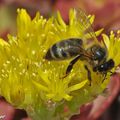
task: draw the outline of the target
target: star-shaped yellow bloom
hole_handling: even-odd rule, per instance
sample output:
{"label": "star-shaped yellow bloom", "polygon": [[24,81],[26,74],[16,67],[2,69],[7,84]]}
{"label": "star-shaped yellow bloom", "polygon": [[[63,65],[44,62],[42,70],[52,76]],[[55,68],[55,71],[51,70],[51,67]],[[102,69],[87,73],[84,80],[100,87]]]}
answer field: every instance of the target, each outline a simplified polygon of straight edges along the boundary
{"label": "star-shaped yellow bloom", "polygon": [[[65,74],[66,69],[71,59],[66,60],[62,61],[50,61],[43,59],[48,49],[55,43],[62,40],[75,37],[79,38],[80,37],[84,36],[84,28],[80,30],[78,26],[79,23],[76,24],[77,19],[76,18],[74,9],[71,9],[69,15],[69,24],[66,24],[63,20],[59,12],[57,14],[57,18],[53,17],[49,18],[48,20],[44,18],[38,12],[33,20],[32,20],[28,14],[25,9],[18,9],[17,24],[17,32],[16,36],[8,35],[8,42],[6,42],[2,39],[0,39],[0,58],[1,56],[0,63],[0,95],[5,96],[6,100],[17,107],[26,109],[29,114],[35,119],[44,120],[55,120],[57,115],[58,120],[68,116],[72,115],[72,112],[76,112],[79,108],[81,104],[88,102],[94,98],[94,96],[102,93],[109,81],[110,75],[108,74],[105,81],[103,83],[102,80],[103,78],[101,74],[98,74],[92,71],[92,68],[90,68],[92,77],[92,86],[89,86],[89,82],[88,78],[87,73],[84,67],[85,62],[79,60],[74,66],[71,72],[68,76],[63,79],[61,79]],[[118,66],[120,62],[120,54],[119,50],[120,42],[120,33],[118,30],[117,36],[111,31],[110,37],[103,33],[103,40],[106,47],[108,51],[108,59],[110,58],[115,61],[115,66]],[[87,16],[92,24],[94,20],[94,16]],[[68,113],[64,114],[64,106],[67,106],[69,109]],[[94,33],[98,36],[101,33],[102,29]],[[114,69],[111,71],[113,72],[116,70]],[[44,114],[45,118],[41,115]]]}

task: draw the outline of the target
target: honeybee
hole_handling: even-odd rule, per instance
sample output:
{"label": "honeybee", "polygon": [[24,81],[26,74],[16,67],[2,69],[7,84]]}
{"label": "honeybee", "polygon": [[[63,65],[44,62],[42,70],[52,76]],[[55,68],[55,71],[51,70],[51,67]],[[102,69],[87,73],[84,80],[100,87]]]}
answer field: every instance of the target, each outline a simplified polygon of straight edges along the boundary
{"label": "honeybee", "polygon": [[[83,10],[79,9],[74,9],[75,11],[76,18],[74,18],[78,21],[76,22],[80,22],[80,28],[83,29],[83,28],[85,29],[84,34],[85,35],[81,38],[70,38],[63,40],[60,41],[51,46],[48,50],[45,56],[45,59],[50,60],[64,60],[68,59],[73,58],[73,59],[69,64],[66,70],[66,76],[70,73],[72,69],[74,64],[79,60],[84,60],[88,62],[92,67],[93,71],[96,72],[103,74],[104,78],[106,77],[108,71],[109,71],[113,68],[115,63],[114,63],[113,59],[111,59],[107,60],[107,56],[108,52],[105,45],[100,43],[97,39],[90,22],[88,17]],[[87,71],[88,75],[88,79],[90,80],[90,86],[91,84],[91,73],[87,65],[84,66]],[[90,36],[89,40],[86,36],[86,34]]]}

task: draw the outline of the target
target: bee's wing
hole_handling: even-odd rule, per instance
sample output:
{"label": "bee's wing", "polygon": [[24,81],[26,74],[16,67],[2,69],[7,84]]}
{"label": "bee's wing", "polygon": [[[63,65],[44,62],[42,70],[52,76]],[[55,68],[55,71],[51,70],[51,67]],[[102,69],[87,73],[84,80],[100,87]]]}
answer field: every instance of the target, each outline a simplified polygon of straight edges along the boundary
{"label": "bee's wing", "polygon": [[76,19],[79,26],[81,33],[82,31],[83,36],[82,37],[84,44],[84,45],[87,49],[88,47],[93,45],[94,44],[99,44],[98,40],[97,39],[94,31],[88,17],[84,11],[79,8],[75,8],[75,10],[74,8],[76,17],[75,19]]}

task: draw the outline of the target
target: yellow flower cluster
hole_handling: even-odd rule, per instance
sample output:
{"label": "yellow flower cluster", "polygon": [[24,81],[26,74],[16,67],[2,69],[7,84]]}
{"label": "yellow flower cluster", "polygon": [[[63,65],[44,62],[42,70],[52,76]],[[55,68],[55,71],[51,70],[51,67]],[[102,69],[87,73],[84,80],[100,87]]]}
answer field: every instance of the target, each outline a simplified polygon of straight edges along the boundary
{"label": "yellow flower cluster", "polygon": [[[109,81],[109,75],[107,75],[106,79],[102,84],[102,79],[103,79],[102,75],[97,74],[91,71],[92,79],[92,86],[89,86],[89,82],[87,74],[84,68],[84,61],[78,61],[74,66],[72,72],[68,76],[63,79],[61,79],[65,74],[66,69],[71,59],[66,60],[62,61],[48,61],[43,58],[50,47],[55,43],[64,39],[76,37],[80,37],[84,36],[84,28],[80,30],[78,26],[79,23],[76,24],[76,18],[74,9],[70,10],[69,19],[69,23],[68,25],[63,21],[59,12],[57,14],[57,18],[53,17],[49,18],[48,20],[44,18],[37,13],[33,21],[24,9],[18,9],[17,24],[17,36],[8,35],[8,42],[6,42],[2,39],[0,39],[0,58],[1,56],[0,63],[0,95],[4,96],[8,102],[20,108],[24,108],[28,111],[32,110],[40,115],[39,110],[40,109],[44,108],[40,106],[46,107],[45,110],[51,106],[54,108],[54,112],[59,109],[59,105],[61,110],[63,106],[67,105],[70,111],[76,111],[80,105],[89,101],[93,99],[97,95],[101,93],[105,88]],[[120,51],[119,53],[120,40],[119,31],[116,36],[112,31],[109,37],[103,33],[103,39],[106,46],[108,50],[108,59],[111,58],[115,61],[115,67],[120,63]],[[88,16],[92,25],[94,20],[94,16]],[[94,33],[97,35],[101,34],[102,29]],[[48,120],[44,118],[43,120]]]}

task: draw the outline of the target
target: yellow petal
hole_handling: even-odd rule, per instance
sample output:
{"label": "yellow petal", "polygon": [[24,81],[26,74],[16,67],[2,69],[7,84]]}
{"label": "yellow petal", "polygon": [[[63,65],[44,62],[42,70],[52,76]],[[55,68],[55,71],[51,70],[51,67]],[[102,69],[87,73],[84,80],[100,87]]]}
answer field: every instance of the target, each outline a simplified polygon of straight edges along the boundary
{"label": "yellow petal", "polygon": [[102,29],[98,30],[95,32],[96,36],[98,36],[103,32],[104,28],[100,28]]}
{"label": "yellow petal", "polygon": [[0,39],[0,45],[2,45],[0,46],[9,45],[6,41],[1,38]]}
{"label": "yellow petal", "polygon": [[74,91],[80,89],[85,86],[85,84],[89,81],[87,80],[84,81],[78,84],[76,84],[68,88],[68,90],[69,92]]}
{"label": "yellow petal", "polygon": [[103,40],[107,48],[108,49],[109,49],[110,43],[110,41],[107,35],[103,34],[102,33],[103,39]]}

